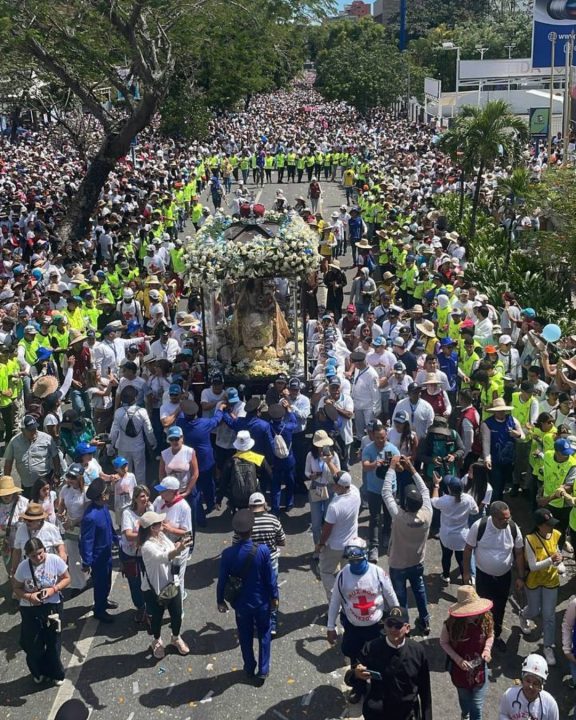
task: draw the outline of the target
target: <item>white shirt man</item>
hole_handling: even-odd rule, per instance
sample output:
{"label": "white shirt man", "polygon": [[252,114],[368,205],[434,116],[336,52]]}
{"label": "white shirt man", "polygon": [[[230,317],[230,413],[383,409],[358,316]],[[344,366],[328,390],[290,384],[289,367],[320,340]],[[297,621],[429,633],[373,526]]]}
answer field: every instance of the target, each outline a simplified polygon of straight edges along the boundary
{"label": "white shirt man", "polygon": [[498,357],[500,361],[502,361],[504,368],[504,373],[512,377],[518,381],[522,381],[522,366],[520,360],[520,355],[517,349],[512,346],[512,339],[510,335],[503,335],[499,338]]}
{"label": "white shirt man", "polygon": [[434,412],[431,405],[427,402],[419,397],[419,389],[415,384],[411,384],[408,389],[409,396],[397,403],[394,412],[394,417],[402,410],[409,415],[411,426],[420,441],[425,437],[429,428],[432,424],[434,419]]}
{"label": "white shirt man", "polygon": [[[356,431],[356,437],[359,442],[365,432],[366,427],[380,411],[380,402],[379,379],[378,374],[374,368],[366,364],[364,353],[352,353],[351,358],[356,365],[352,379],[352,386],[351,393],[354,403],[354,407]],[[354,358],[362,356],[362,360],[354,360]]]}

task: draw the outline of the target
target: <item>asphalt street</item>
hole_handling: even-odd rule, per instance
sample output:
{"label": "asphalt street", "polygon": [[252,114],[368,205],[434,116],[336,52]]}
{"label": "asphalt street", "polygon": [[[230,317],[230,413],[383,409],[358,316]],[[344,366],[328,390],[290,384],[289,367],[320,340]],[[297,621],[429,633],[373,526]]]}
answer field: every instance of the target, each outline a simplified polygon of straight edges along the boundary
{"label": "asphalt street", "polygon": [[[326,720],[361,716],[361,706],[348,706],[343,679],[346,664],[338,648],[331,648],[325,640],[325,596],[321,585],[309,568],[313,541],[304,496],[299,496],[295,509],[281,517],[288,539],[279,564],[281,601],[278,637],[273,642],[271,676],[261,688],[244,679],[233,614],[221,615],[217,612],[215,590],[219,555],[231,540],[230,516],[226,511],[210,516],[207,527],[198,533],[196,547],[186,575],[187,598],[184,603],[183,637],[192,649],[189,656],[181,657],[169,651],[164,660],[154,661],[149,650],[150,637],[135,625],[126,580],[115,571],[111,597],[120,604],[114,625],[97,624],[91,616],[91,590],[65,604],[62,639],[64,664],[68,667],[67,679],[60,688],[34,684],[27,670],[23,654],[18,645],[20,615],[3,600],[0,622],[0,717],[12,720],[52,720],[58,707],[71,696],[80,698],[93,709],[91,717],[100,720],[142,720],[156,718],[219,720]],[[445,670],[444,656],[437,641],[449,605],[455,601],[457,583],[445,588],[440,580],[440,552],[438,540],[429,540],[426,561],[427,588],[432,606],[432,634],[427,638],[416,638],[426,646],[432,674],[434,718],[460,719],[456,692]],[[521,635],[514,609],[510,602],[505,623],[506,654],[495,653],[484,715],[485,720],[496,720],[499,699],[503,691],[518,680],[522,656],[542,648],[537,632],[527,639]],[[561,704],[560,718],[566,719],[574,692],[567,687],[568,668],[560,653],[560,622],[574,583],[574,563],[568,562],[567,583],[561,588],[557,616],[558,667],[552,669],[547,687]],[[343,194],[336,184],[323,184],[325,217],[342,203]],[[526,528],[527,503],[519,497],[512,504],[514,518]],[[299,194],[306,195],[306,185],[281,185],[289,201]],[[271,207],[277,185],[265,185],[258,200]],[[6,595],[6,574],[0,568],[0,594]],[[361,534],[366,535],[368,514],[361,515]],[[352,474],[359,485],[360,469],[355,464]],[[155,466],[149,466],[149,479],[154,480]],[[169,627],[163,630],[164,641],[169,640]],[[386,556],[379,561],[387,569]]]}

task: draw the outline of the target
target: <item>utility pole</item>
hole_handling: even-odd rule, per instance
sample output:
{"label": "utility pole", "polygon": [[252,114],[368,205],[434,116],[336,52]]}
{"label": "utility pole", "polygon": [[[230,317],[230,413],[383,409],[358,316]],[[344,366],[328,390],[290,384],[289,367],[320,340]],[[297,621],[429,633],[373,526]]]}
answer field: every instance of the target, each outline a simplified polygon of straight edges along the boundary
{"label": "utility pole", "polygon": [[570,88],[572,61],[574,51],[575,35],[573,30],[570,35],[569,40],[564,46],[565,54],[565,81],[563,127],[563,164],[566,164],[568,159],[568,148],[570,131],[571,111],[571,97]]}
{"label": "utility pole", "polygon": [[[485,52],[490,49],[488,47],[484,47],[479,45],[475,48],[480,54],[480,60],[483,61]],[[478,90],[477,107],[480,107],[481,102],[482,80],[479,80]]]}
{"label": "utility pole", "polygon": [[399,43],[399,49],[402,53],[406,49],[407,43],[407,0],[400,0],[400,20]]}
{"label": "utility pole", "polygon": [[548,159],[550,158],[552,150],[552,128],[553,106],[554,84],[555,62],[555,56],[556,44],[558,37],[556,32],[550,32],[548,38],[551,44],[551,66],[550,89],[549,114],[548,142],[547,151]]}

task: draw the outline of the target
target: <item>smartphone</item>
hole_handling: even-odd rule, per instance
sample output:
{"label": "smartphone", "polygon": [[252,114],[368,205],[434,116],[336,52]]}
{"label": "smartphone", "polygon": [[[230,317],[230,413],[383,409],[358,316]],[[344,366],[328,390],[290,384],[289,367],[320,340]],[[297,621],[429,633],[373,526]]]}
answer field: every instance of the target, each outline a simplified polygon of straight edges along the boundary
{"label": "smartphone", "polygon": [[380,672],[375,671],[367,669],[368,674],[369,673],[371,680],[382,680],[382,676]]}
{"label": "smartphone", "polygon": [[390,464],[391,460],[392,460],[393,454],[391,451],[385,451],[384,455],[384,459],[385,463]]}

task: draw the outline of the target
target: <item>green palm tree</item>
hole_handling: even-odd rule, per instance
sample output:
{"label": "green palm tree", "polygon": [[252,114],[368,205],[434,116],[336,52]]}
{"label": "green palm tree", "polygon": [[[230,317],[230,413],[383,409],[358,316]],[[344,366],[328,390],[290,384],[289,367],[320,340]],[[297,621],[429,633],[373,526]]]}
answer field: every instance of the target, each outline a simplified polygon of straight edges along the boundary
{"label": "green palm tree", "polygon": [[466,178],[472,176],[474,169],[474,161],[473,156],[470,150],[467,146],[467,136],[461,127],[455,123],[452,128],[442,134],[438,147],[448,155],[460,170],[459,209],[459,222],[461,223],[463,218],[464,210],[465,184]]}
{"label": "green palm tree", "polygon": [[465,106],[456,120],[454,130],[462,137],[462,148],[465,154],[465,161],[468,166],[473,165],[477,173],[473,198],[469,232],[469,239],[473,240],[475,235],[479,202],[484,172],[493,166],[496,159],[502,156],[506,157],[509,165],[514,165],[518,160],[529,136],[527,124],[511,112],[509,105],[503,100],[489,101],[483,108]]}
{"label": "green palm tree", "polygon": [[505,233],[507,242],[505,264],[506,270],[509,266],[511,257],[512,245],[512,238],[514,230],[514,219],[516,216],[516,210],[519,205],[524,205],[534,194],[534,187],[531,182],[530,177],[530,173],[526,167],[516,167],[507,178],[499,180],[497,189],[498,195],[509,202],[507,210],[508,218],[508,222],[505,226]]}

